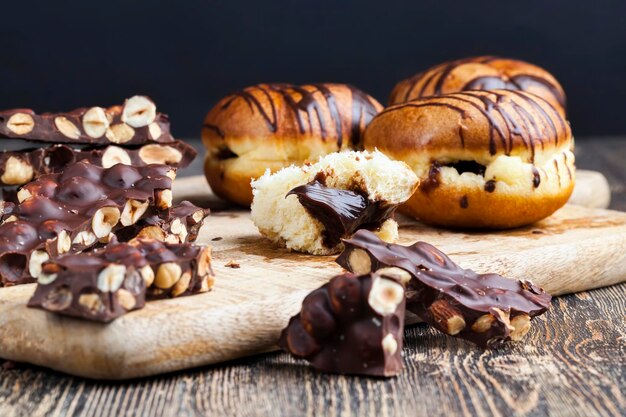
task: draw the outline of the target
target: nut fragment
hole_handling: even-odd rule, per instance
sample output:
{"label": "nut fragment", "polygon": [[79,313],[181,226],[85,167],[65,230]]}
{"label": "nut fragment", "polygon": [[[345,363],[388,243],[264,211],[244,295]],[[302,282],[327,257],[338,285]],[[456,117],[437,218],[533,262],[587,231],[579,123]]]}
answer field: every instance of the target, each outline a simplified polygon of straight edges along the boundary
{"label": "nut fragment", "polygon": [[95,314],[101,313],[105,308],[105,306],[101,299],[100,295],[95,293],[86,293],[79,296],[78,303],[90,312],[90,313]]}
{"label": "nut fragment", "polygon": [[62,254],[67,252],[70,250],[72,243],[71,239],[67,231],[63,230],[58,234],[57,239],[57,250],[58,254]]}
{"label": "nut fragment", "polygon": [[152,139],[154,140],[158,139],[161,135],[162,134],[162,130],[158,123],[154,122],[149,125],[149,132]]}
{"label": "nut fragment", "polygon": [[182,271],[181,266],[173,262],[167,262],[160,265],[157,271],[156,276],[154,281],[154,285],[158,288],[163,289],[168,289],[172,287],[181,277]]}
{"label": "nut fragment", "polygon": [[[37,278],[41,275],[42,271],[42,264],[50,258],[47,252],[43,250],[36,250],[31,253],[29,260],[28,269],[30,276]],[[44,278],[44,282],[47,279],[51,279],[50,283],[56,278],[56,274],[54,274],[54,278],[48,277]],[[45,285],[47,283],[41,283]]]}
{"label": "nut fragment", "polygon": [[398,344],[396,340],[393,335],[389,332],[382,340],[382,348],[385,353],[389,355],[391,355],[395,354],[398,348]]}
{"label": "nut fragment", "polygon": [[127,201],[121,214],[121,219],[120,221],[123,226],[129,226],[135,224],[143,215],[147,211],[149,203],[148,201],[140,201],[131,199]]}
{"label": "nut fragment", "polygon": [[80,129],[70,120],[63,116],[59,116],[54,119],[55,127],[65,136],[71,139],[78,139],[81,134]]}
{"label": "nut fragment", "polygon": [[21,203],[32,196],[32,195],[28,189],[22,188],[17,192],[17,198],[19,203]]}
{"label": "nut fragment", "polygon": [[483,333],[488,331],[492,326],[496,319],[492,314],[488,313],[481,316],[474,322],[472,326],[472,330],[478,333]]}
{"label": "nut fragment", "polygon": [[198,265],[197,269],[200,276],[204,276],[212,273],[211,264],[212,257],[211,256],[211,247],[207,246],[202,250],[198,256]]}
{"label": "nut fragment", "polygon": [[406,270],[396,267],[387,267],[385,268],[379,269],[376,271],[376,275],[394,279],[399,282],[405,285],[411,280],[411,276]]}
{"label": "nut fragment", "polygon": [[518,341],[522,339],[528,332],[530,328],[530,319],[529,315],[525,314],[521,314],[511,319],[510,323],[513,328],[510,334],[510,338],[514,341]]}
{"label": "nut fragment", "polygon": [[147,164],[166,164],[166,165],[179,163],[182,159],[182,153],[173,147],[165,145],[151,144],[142,147],[139,151],[139,157]]}
{"label": "nut fragment", "polygon": [[194,222],[195,225],[204,219],[204,211],[202,210],[197,210],[192,216],[192,218]]}
{"label": "nut fragment", "polygon": [[109,126],[109,122],[106,115],[104,110],[100,107],[91,107],[83,116],[83,121],[82,119],[83,128],[86,134],[93,138],[98,138],[103,136]]}
{"label": "nut fragment", "polygon": [[170,232],[178,237],[179,242],[185,242],[186,239],[188,234],[186,226],[181,222],[180,218],[175,218],[170,227]]}
{"label": "nut fragment", "polygon": [[179,280],[174,285],[170,294],[174,297],[176,297],[184,293],[188,289],[191,279],[191,274],[190,272],[187,272],[183,273]]}
{"label": "nut fragment", "polygon": [[34,177],[34,171],[32,166],[28,163],[14,156],[11,156],[6,160],[4,172],[0,179],[5,185],[20,185],[28,182]]}
{"label": "nut fragment", "polygon": [[160,190],[156,191],[156,207],[162,210],[169,208],[172,206],[172,192],[169,188],[164,190]]}
{"label": "nut fragment", "polygon": [[155,277],[153,269],[148,265],[146,265],[140,269],[140,273],[145,282],[146,287],[150,287],[153,283]]}
{"label": "nut fragment", "polygon": [[359,249],[354,249],[350,254],[348,260],[350,267],[352,272],[361,275],[371,272],[371,261],[370,257],[365,250]]}
{"label": "nut fragment", "polygon": [[145,96],[134,96],[126,100],[122,112],[121,120],[134,128],[139,128],[148,125],[154,121],[156,116],[156,107],[155,103]]}
{"label": "nut fragment", "polygon": [[147,226],[141,229],[139,233],[136,236],[136,238],[141,238],[154,239],[163,242],[166,238],[166,233],[160,227],[151,225],[152,226]]}
{"label": "nut fragment", "polygon": [[103,207],[96,211],[92,220],[92,227],[93,231],[98,238],[104,238],[108,236],[114,226],[119,222],[120,218],[120,212],[118,208],[114,207]]}
{"label": "nut fragment", "polygon": [[223,266],[235,269],[237,269],[241,267],[241,265],[237,262],[233,260],[230,260]]}
{"label": "nut fragment", "polygon": [[124,265],[114,264],[110,264],[101,271],[98,275],[97,282],[97,288],[103,292],[114,292],[118,290],[123,283],[126,272],[126,268]]}
{"label": "nut fragment", "polygon": [[454,307],[446,300],[441,299],[432,303],[429,309],[433,317],[436,327],[445,333],[451,335],[455,335],[462,331],[466,326],[465,321],[460,311]]}
{"label": "nut fragment", "polygon": [[119,163],[126,165],[131,165],[132,163],[131,159],[127,151],[119,147],[111,145],[104,152],[102,156],[101,163],[104,168],[109,168]]}
{"label": "nut fragment", "polygon": [[134,129],[126,124],[122,123],[110,126],[106,131],[106,136],[109,141],[120,144],[125,143],[131,140],[135,133]]}
{"label": "nut fragment", "polygon": [[379,277],[375,277],[373,280],[370,292],[368,298],[368,302],[371,308],[383,316],[394,313],[398,306],[402,301],[404,297],[404,289],[402,285],[393,280]]}
{"label": "nut fragment", "polygon": [[200,293],[208,292],[213,286],[214,284],[214,278],[212,275],[208,275],[202,279],[201,288],[197,291]]}
{"label": "nut fragment", "polygon": [[67,309],[71,304],[73,298],[71,292],[67,286],[62,286],[52,290],[50,293],[48,293],[45,299],[42,303],[42,307],[50,311],[58,311]]}
{"label": "nut fragment", "polygon": [[78,233],[77,234],[72,243],[81,246],[88,246],[86,247],[93,245],[97,240],[97,238],[95,234],[89,231],[82,231]]}
{"label": "nut fragment", "polygon": [[176,176],[176,170],[174,169],[170,169],[165,175],[171,179],[173,181],[175,180]]}
{"label": "nut fragment", "polygon": [[7,128],[12,132],[18,135],[23,135],[28,133],[32,131],[35,125],[34,119],[31,115],[24,113],[14,113],[9,119],[7,123]]}
{"label": "nut fragment", "polygon": [[134,296],[128,291],[122,288],[117,291],[117,295],[118,303],[126,310],[130,310],[134,308],[136,304],[136,300]]}

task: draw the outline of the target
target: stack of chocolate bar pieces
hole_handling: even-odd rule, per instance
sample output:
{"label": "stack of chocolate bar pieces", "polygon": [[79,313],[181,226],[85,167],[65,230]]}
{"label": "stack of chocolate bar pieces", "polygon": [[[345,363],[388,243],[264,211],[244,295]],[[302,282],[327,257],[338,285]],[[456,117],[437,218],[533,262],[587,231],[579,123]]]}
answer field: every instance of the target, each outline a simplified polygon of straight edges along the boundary
{"label": "stack of chocolate bar pieces", "polygon": [[106,108],[99,107],[81,108],[63,113],[47,113],[37,114],[29,109],[17,109],[0,111],[0,141],[10,145],[21,149],[0,152],[0,186],[22,186],[40,175],[60,172],[71,163],[86,160],[95,165],[107,168],[119,163],[136,166],[143,166],[151,164],[165,164],[178,168],[186,167],[196,155],[196,151],[186,143],[173,138],[170,132],[170,124],[167,116],[157,112],[155,103],[146,96],[135,96],[126,100],[124,104]]}
{"label": "stack of chocolate bar pieces", "polygon": [[208,211],[185,201],[173,207],[171,187],[178,167],[187,165],[195,156],[195,150],[183,142],[174,140],[170,134],[167,116],[157,113],[153,102],[142,96],[134,96],[123,105],[105,109],[95,107],[59,114],[36,114],[26,110],[0,111],[0,136],[51,142],[69,142],[73,145],[55,145],[35,150],[4,152],[0,169],[2,184],[19,185],[13,199],[0,202],[0,287],[37,282],[37,288],[28,305],[53,312],[97,321],[108,322],[129,311],[143,307],[146,300],[208,292],[213,284],[210,247],[193,245]]}

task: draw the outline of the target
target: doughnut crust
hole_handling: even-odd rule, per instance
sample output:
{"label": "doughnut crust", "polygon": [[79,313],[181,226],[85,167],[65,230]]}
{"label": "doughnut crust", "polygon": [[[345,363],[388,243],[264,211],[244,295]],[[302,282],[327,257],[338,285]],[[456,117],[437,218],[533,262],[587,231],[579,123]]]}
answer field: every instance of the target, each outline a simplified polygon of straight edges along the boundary
{"label": "doughnut crust", "polygon": [[261,84],[245,88],[222,99],[205,117],[202,133],[203,142],[207,150],[205,162],[205,174],[213,190],[218,196],[244,206],[252,203],[251,179],[260,177],[268,169],[273,172],[293,164],[299,165],[333,152],[360,148],[362,132],[373,117],[382,110],[382,106],[373,98],[356,88],[349,85],[328,83],[297,86],[288,84]]}
{"label": "doughnut crust", "polygon": [[[297,196],[290,193],[293,189],[323,177],[324,185],[333,189],[353,191],[363,195],[372,204],[380,204],[395,210],[395,206],[406,201],[414,192],[418,184],[418,179],[409,167],[404,163],[391,160],[380,152],[351,152],[334,153],[321,157],[317,163],[303,166],[290,166],[272,174],[269,170],[258,179],[252,182],[254,198],[251,208],[251,218],[261,233],[272,241],[288,249],[318,255],[326,255],[339,252],[343,246],[339,243],[332,246],[326,244],[324,224],[312,215],[303,205]],[[398,235],[397,224],[392,218],[386,218],[376,232],[385,241],[394,242]]]}
{"label": "doughnut crust", "polygon": [[432,224],[460,228],[509,228],[530,224],[548,216],[566,203],[573,189],[575,173],[572,136],[569,124],[548,102],[530,93],[508,90],[469,91],[415,100],[387,108],[370,123],[364,135],[365,149],[378,149],[392,158],[406,162],[421,180],[419,187],[409,201],[400,207],[401,211]]}
{"label": "doughnut crust", "polygon": [[561,113],[565,116],[566,102],[565,93],[556,78],[542,68],[524,61],[490,56],[481,56],[446,62],[432,67],[398,83],[392,91],[389,101],[390,105],[406,102],[418,98],[470,90],[492,90],[497,89],[520,90],[532,93],[541,97],[547,101]]}

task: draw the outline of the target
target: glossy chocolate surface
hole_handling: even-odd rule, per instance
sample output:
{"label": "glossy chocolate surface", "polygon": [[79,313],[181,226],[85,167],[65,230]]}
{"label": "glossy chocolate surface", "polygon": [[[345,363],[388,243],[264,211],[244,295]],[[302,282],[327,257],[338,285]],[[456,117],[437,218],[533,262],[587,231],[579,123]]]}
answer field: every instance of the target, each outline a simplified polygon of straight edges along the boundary
{"label": "glossy chocolate surface", "polygon": [[[403,365],[402,350],[405,304],[403,299],[389,314],[380,314],[368,302],[375,278],[372,274],[360,276],[352,274],[343,274],[333,278],[325,285],[312,292],[304,299],[300,313],[291,319],[281,335],[279,346],[299,358],[303,358],[310,362],[313,367],[324,372],[346,374],[378,376],[393,376],[400,372]],[[386,337],[390,339],[386,349],[383,341]]]}
{"label": "glossy chocolate surface", "polygon": [[392,216],[397,206],[378,202],[371,202],[365,195],[352,191],[326,187],[318,178],[309,183],[292,189],[287,195],[296,195],[300,202],[310,215],[321,222],[324,226],[325,245],[331,248],[339,244],[341,239],[350,236],[358,229],[367,229],[374,230],[380,228],[383,222]]}
{"label": "glossy chocolate surface", "polygon": [[[521,281],[509,279],[496,274],[478,274],[471,270],[461,268],[446,255],[430,244],[423,242],[418,242],[410,246],[405,246],[383,242],[373,233],[363,230],[358,232],[350,239],[344,240],[345,250],[337,259],[337,264],[351,271],[350,256],[357,248],[366,252],[370,259],[372,271],[387,267],[398,267],[410,273],[412,278],[407,286],[407,309],[435,327],[442,328],[437,317],[433,316],[433,306],[445,304],[453,307],[454,313],[462,318],[466,325],[455,335],[483,346],[488,346],[503,341],[510,340],[512,329],[510,324],[516,316],[527,315],[531,318],[546,312],[550,305],[551,296],[527,280]],[[477,320],[487,314],[493,315],[493,323],[487,330],[480,332],[471,329]]]}

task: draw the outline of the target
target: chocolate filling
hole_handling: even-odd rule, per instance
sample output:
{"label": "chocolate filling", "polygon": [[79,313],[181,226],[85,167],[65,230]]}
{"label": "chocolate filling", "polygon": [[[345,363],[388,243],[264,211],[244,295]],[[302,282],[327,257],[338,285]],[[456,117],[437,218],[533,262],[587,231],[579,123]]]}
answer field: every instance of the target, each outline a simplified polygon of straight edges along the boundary
{"label": "chocolate filling", "polygon": [[227,147],[223,147],[218,150],[218,151],[216,155],[217,159],[220,160],[224,160],[238,157],[238,155],[231,150],[231,149]]}
{"label": "chocolate filling", "polygon": [[484,176],[486,169],[484,165],[472,160],[466,161],[458,161],[453,163],[443,164],[437,160],[433,162],[429,170],[428,176],[421,184],[419,189],[423,192],[428,193],[440,185],[440,175],[441,167],[450,167],[455,168],[460,175],[466,172],[475,173],[473,174]]}
{"label": "chocolate filling", "polygon": [[357,192],[326,187],[317,178],[307,184],[296,187],[287,193],[286,197],[293,194],[297,196],[300,202],[310,215],[321,222],[324,227],[324,245],[331,248],[340,243],[341,238],[349,237],[358,229],[378,230],[385,220],[391,217],[397,206],[381,202],[372,202],[365,196]]}

